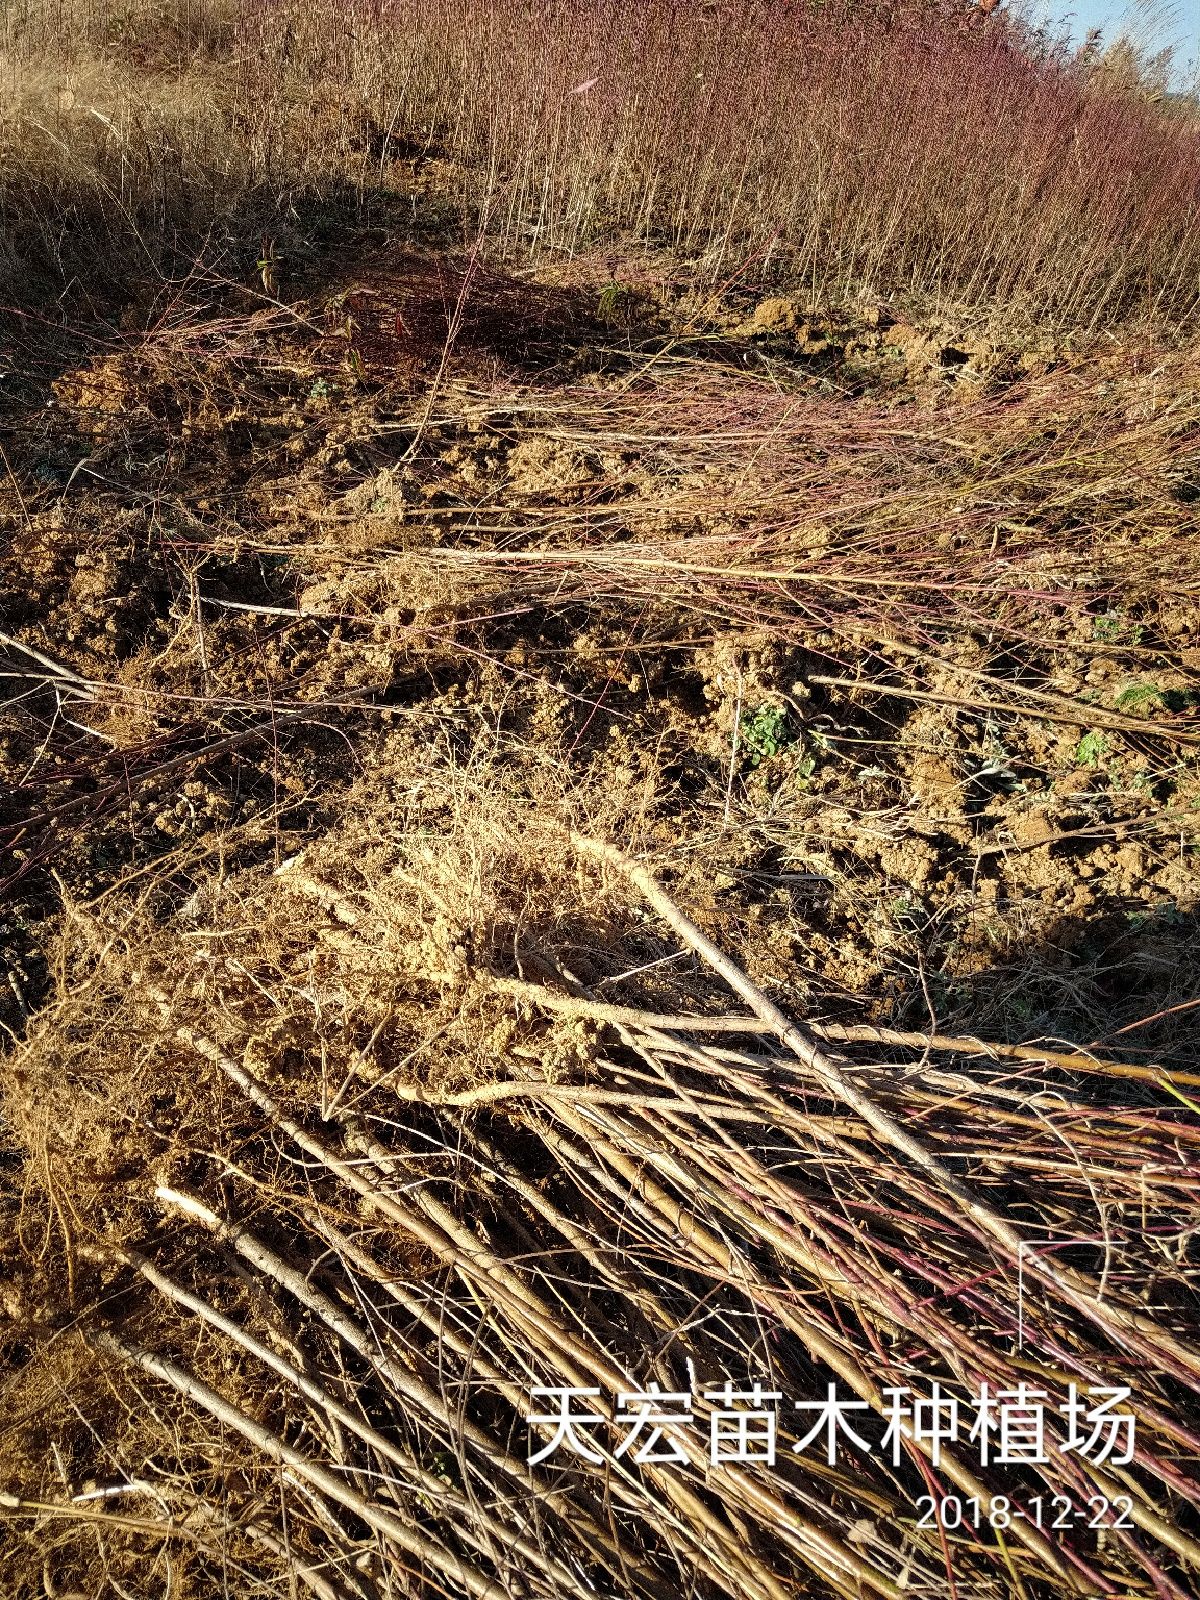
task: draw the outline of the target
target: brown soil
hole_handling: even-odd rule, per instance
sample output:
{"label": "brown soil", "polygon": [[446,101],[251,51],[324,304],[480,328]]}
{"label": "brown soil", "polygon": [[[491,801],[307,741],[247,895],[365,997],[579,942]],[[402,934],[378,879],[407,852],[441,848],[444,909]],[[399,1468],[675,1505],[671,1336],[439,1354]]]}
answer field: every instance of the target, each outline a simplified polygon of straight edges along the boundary
{"label": "brown soil", "polygon": [[[44,907],[48,865],[85,896],[164,854],[267,830],[284,851],[338,809],[337,789],[354,765],[407,772],[416,728],[447,730],[433,768],[492,737],[516,764],[554,764],[564,786],[646,793],[644,823],[660,846],[704,837],[706,861],[750,916],[771,923],[780,972],[874,1008],[924,1010],[923,981],[954,1014],[989,972],[1006,971],[1031,1024],[1065,1025],[1070,983],[1047,977],[1110,950],[1171,936],[1197,903],[1190,828],[1200,804],[1192,715],[1200,625],[1192,602],[1163,592],[1060,611],[1033,645],[990,639],[953,615],[916,658],[890,622],[758,629],[675,603],[608,601],[603,593],[521,596],[520,576],[456,565],[453,552],[502,553],[539,532],[610,526],[616,539],[731,527],[726,464],[569,419],[572,405],[602,407],[644,366],[657,404],[670,404],[680,350],[688,367],[736,374],[752,358],[814,407],[897,417],[913,433],[1027,383],[1012,376],[1029,358],[968,346],[979,369],[915,364],[912,329],[826,325],[820,344],[791,301],[765,300],[748,316],[641,295],[638,326],[608,326],[596,287],[563,288],[415,258],[342,278],[288,319],[216,307],[180,335],[127,336],[117,348],[61,375],[45,407],[10,429],[2,603],[8,632],[100,685],[91,704],[66,704],[45,748],[49,689],[23,700],[4,737],[17,900]],[[783,742],[760,763],[753,747],[730,762],[734,717],[778,717]],[[1130,735],[1090,725],[1086,707],[1131,708],[1151,730]],[[1029,715],[1027,690],[1059,696],[1065,721]],[[999,681],[1020,676],[1017,711],[988,712]],[[1121,1023],[1146,1008],[1140,981],[1117,1001]],[[246,733],[271,708],[303,725]],[[865,678],[864,691],[809,684],[817,676]],[[360,706],[317,717],[304,708],[349,696]],[[1157,943],[1145,966],[1166,982]],[[807,545],[815,556],[832,552],[828,533]]]}
{"label": "brown soil", "polygon": [[[32,1354],[73,1317],[77,1282],[50,1281],[37,1263],[86,1277],[70,1250],[83,1232],[142,1237],[148,1180],[182,1183],[210,1128],[250,1141],[211,1079],[184,1093],[138,1065],[147,1020],[131,982],[186,982],[196,1014],[221,1013],[269,1081],[327,1094],[311,1073],[323,1037],[302,1000],[271,1008],[255,997],[338,977],[352,1047],[376,1075],[439,1043],[412,1072],[438,1091],[489,1080],[514,1052],[558,1072],[594,1057],[598,1030],[577,1022],[536,1023],[479,998],[473,975],[553,956],[587,985],[663,955],[659,942],[622,935],[582,884],[554,885],[541,828],[566,823],[656,859],[679,900],[776,1001],[799,1016],[1127,1047],[1128,1059],[1196,1070],[1189,1011],[1197,985],[1200,615],[1189,552],[1198,454],[1195,409],[1171,410],[1193,380],[1192,356],[1039,350],[870,306],[822,317],[793,299],[697,301],[655,261],[514,274],[467,257],[346,251],[279,309],[243,286],[106,341],[5,424],[0,660],[16,689],[0,727],[5,1029],[44,1042],[7,1086],[0,1136],[0,1319],[12,1381],[6,1457],[35,1476],[61,1447],[72,1489],[85,1482],[86,1440],[71,1434],[53,1398],[85,1380]],[[286,900],[286,864],[312,881],[392,888],[379,948]],[[963,599],[946,576],[1010,556],[1015,598],[985,586]],[[775,580],[756,540],[783,527],[796,577]],[[8,1594],[35,1595],[26,1547],[0,1561]],[[1037,479],[1038,442],[1079,468],[1069,484]],[[56,1555],[59,1592],[88,1567],[72,1534]],[[893,598],[862,576],[867,533],[878,575],[915,579]],[[89,1427],[124,1427],[114,1395],[94,1395]],[[529,878],[524,896],[492,902],[488,883]],[[1006,426],[1022,464],[1005,478]],[[1093,460],[1088,430],[1117,430]],[[721,539],[725,576],[703,578]]]}

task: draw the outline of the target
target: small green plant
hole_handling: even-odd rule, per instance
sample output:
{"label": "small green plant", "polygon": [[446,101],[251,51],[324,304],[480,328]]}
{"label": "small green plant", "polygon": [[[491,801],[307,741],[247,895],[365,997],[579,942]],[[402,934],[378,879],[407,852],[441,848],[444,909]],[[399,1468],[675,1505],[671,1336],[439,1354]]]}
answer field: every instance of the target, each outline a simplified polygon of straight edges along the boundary
{"label": "small green plant", "polygon": [[1094,617],[1092,624],[1092,633],[1094,642],[1114,644],[1122,642],[1135,647],[1141,643],[1143,635],[1142,625],[1129,621],[1119,608]]}
{"label": "small green plant", "polygon": [[328,382],[322,377],[318,377],[311,385],[308,398],[313,401],[327,399],[331,392]]}
{"label": "small green plant", "polygon": [[615,320],[630,300],[630,291],[623,285],[613,279],[602,288],[599,296],[597,310],[601,319],[608,322]]}
{"label": "small green plant", "polygon": [[777,755],[794,741],[794,735],[789,728],[786,712],[774,705],[765,702],[752,712],[743,714],[739,729],[741,746],[751,766],[756,767],[762,762]]}
{"label": "small green plant", "polygon": [[1154,684],[1143,683],[1128,686],[1117,693],[1114,699],[1115,706],[1119,709],[1128,711],[1153,700],[1162,701],[1164,692]]}
{"label": "small green plant", "polygon": [[1173,902],[1165,901],[1144,909],[1132,910],[1126,913],[1126,923],[1131,931],[1138,932],[1157,927],[1177,928],[1186,924],[1187,918]]}
{"label": "small green plant", "polygon": [[1200,705],[1200,692],[1191,689],[1163,688],[1151,683],[1142,683],[1128,686],[1118,692],[1114,698],[1114,705],[1121,710],[1128,711],[1156,700],[1160,706],[1169,712],[1178,713],[1194,709]]}
{"label": "small green plant", "polygon": [[810,752],[802,756],[795,764],[794,772],[801,788],[807,788],[809,782],[816,772],[818,763],[816,755]]}
{"label": "small green plant", "polygon": [[888,909],[893,924],[902,931],[918,933],[926,920],[922,903],[906,890],[890,902]]}
{"label": "small green plant", "polygon": [[1107,751],[1108,741],[1105,735],[1097,730],[1091,730],[1079,740],[1074,753],[1076,766],[1098,767]]}

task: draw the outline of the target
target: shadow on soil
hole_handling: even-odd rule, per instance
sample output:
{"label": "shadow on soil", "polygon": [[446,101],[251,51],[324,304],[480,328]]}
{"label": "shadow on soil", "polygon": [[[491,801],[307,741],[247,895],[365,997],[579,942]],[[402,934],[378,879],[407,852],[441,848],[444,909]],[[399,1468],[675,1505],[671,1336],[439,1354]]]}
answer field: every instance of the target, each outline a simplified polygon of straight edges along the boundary
{"label": "shadow on soil", "polygon": [[[93,358],[125,353],[178,327],[277,311],[294,313],[297,328],[350,358],[363,381],[384,385],[434,369],[449,351],[463,362],[517,378],[592,369],[665,333],[652,301],[619,284],[559,288],[484,260],[464,205],[440,194],[408,192],[400,173],[420,163],[393,161],[387,185],[363,191],[348,183],[271,201],[255,194],[215,221],[169,233],[159,222],[156,239],[117,239],[82,227],[71,257],[34,263],[0,307],[0,430],[49,396],[55,378]],[[0,218],[0,244],[12,229],[11,219]]]}
{"label": "shadow on soil", "polygon": [[[1068,1048],[1094,1049],[1133,1062],[1145,1061],[1187,1073],[1200,1071],[1200,1036],[1196,1027],[1200,989],[1200,914],[1168,905],[1150,907],[1112,897],[1086,917],[1065,917],[1047,938],[1023,951],[1020,959],[965,978],[930,985],[941,1032],[1014,1043],[1033,1041]],[[913,997],[903,1009],[909,1027],[929,1027],[928,1011],[922,997]],[[1096,1080],[1111,1099],[1113,1080]],[[1085,1095],[1091,1079],[1079,1086]]]}

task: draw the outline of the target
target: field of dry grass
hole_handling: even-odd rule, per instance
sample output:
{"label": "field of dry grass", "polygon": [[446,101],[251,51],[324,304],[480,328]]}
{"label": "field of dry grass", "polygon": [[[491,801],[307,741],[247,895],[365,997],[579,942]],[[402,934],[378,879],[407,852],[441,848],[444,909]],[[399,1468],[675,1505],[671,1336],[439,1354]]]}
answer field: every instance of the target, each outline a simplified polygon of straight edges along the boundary
{"label": "field of dry grass", "polygon": [[1168,115],[1133,86],[1092,71],[1003,11],[986,17],[971,0],[701,0],[695,4],[583,0],[273,0],[266,6],[234,0],[12,0],[0,22],[0,271],[11,286],[123,278],[126,267],[173,272],[199,247],[246,265],[255,259],[259,228],[300,237],[321,208],[368,204],[399,160],[460,165],[448,200],[461,225],[518,255],[571,254],[633,240],[675,252],[694,282],[779,279],[825,305],[859,294],[908,295],[989,315],[1095,329],[1126,320],[1190,319],[1200,303],[1200,126],[1193,115]]}
{"label": "field of dry grass", "polygon": [[[1200,385],[1197,131],[1184,114],[1072,61],[1003,15],[957,5],[376,3],[27,0],[0,20],[0,961],[0,1592],[19,1600],[751,1597],[1189,1598],[1200,1580],[1200,1050]],[[719,1434],[777,1398],[772,1453],[721,1454]],[[555,1389],[575,1389],[584,1449],[554,1448]],[[808,1436],[832,1383],[861,1439]],[[1090,1409],[1116,1392],[1128,1452]],[[971,1429],[990,1395],[1013,1435]],[[634,1435],[638,1395],[667,1419]]]}

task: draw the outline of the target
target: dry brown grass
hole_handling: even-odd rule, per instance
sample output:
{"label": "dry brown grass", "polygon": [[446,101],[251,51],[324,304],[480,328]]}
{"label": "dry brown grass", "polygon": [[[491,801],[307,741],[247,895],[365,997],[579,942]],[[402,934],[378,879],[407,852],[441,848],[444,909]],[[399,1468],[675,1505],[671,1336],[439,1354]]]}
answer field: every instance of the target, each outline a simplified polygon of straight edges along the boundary
{"label": "dry brown grass", "polygon": [[227,0],[140,0],[117,11],[82,0],[25,0],[7,9],[0,46],[5,102],[0,220],[9,284],[31,273],[114,283],[133,254],[147,271],[176,271],[200,247],[253,262],[260,230],[319,225],[322,210],[360,211],[375,196],[408,194],[410,161],[454,160],[461,216],[511,253],[536,256],[637,240],[676,248],[710,284],[736,276],[803,288],[815,301],[839,303],[861,289],[1094,330],[1118,320],[1180,321],[1196,312],[1196,127],[1162,112],[1121,81],[1086,69],[1012,21],[951,0],[907,0],[901,7],[722,0],[708,7],[432,0],[399,8],[383,3],[246,5]]}

